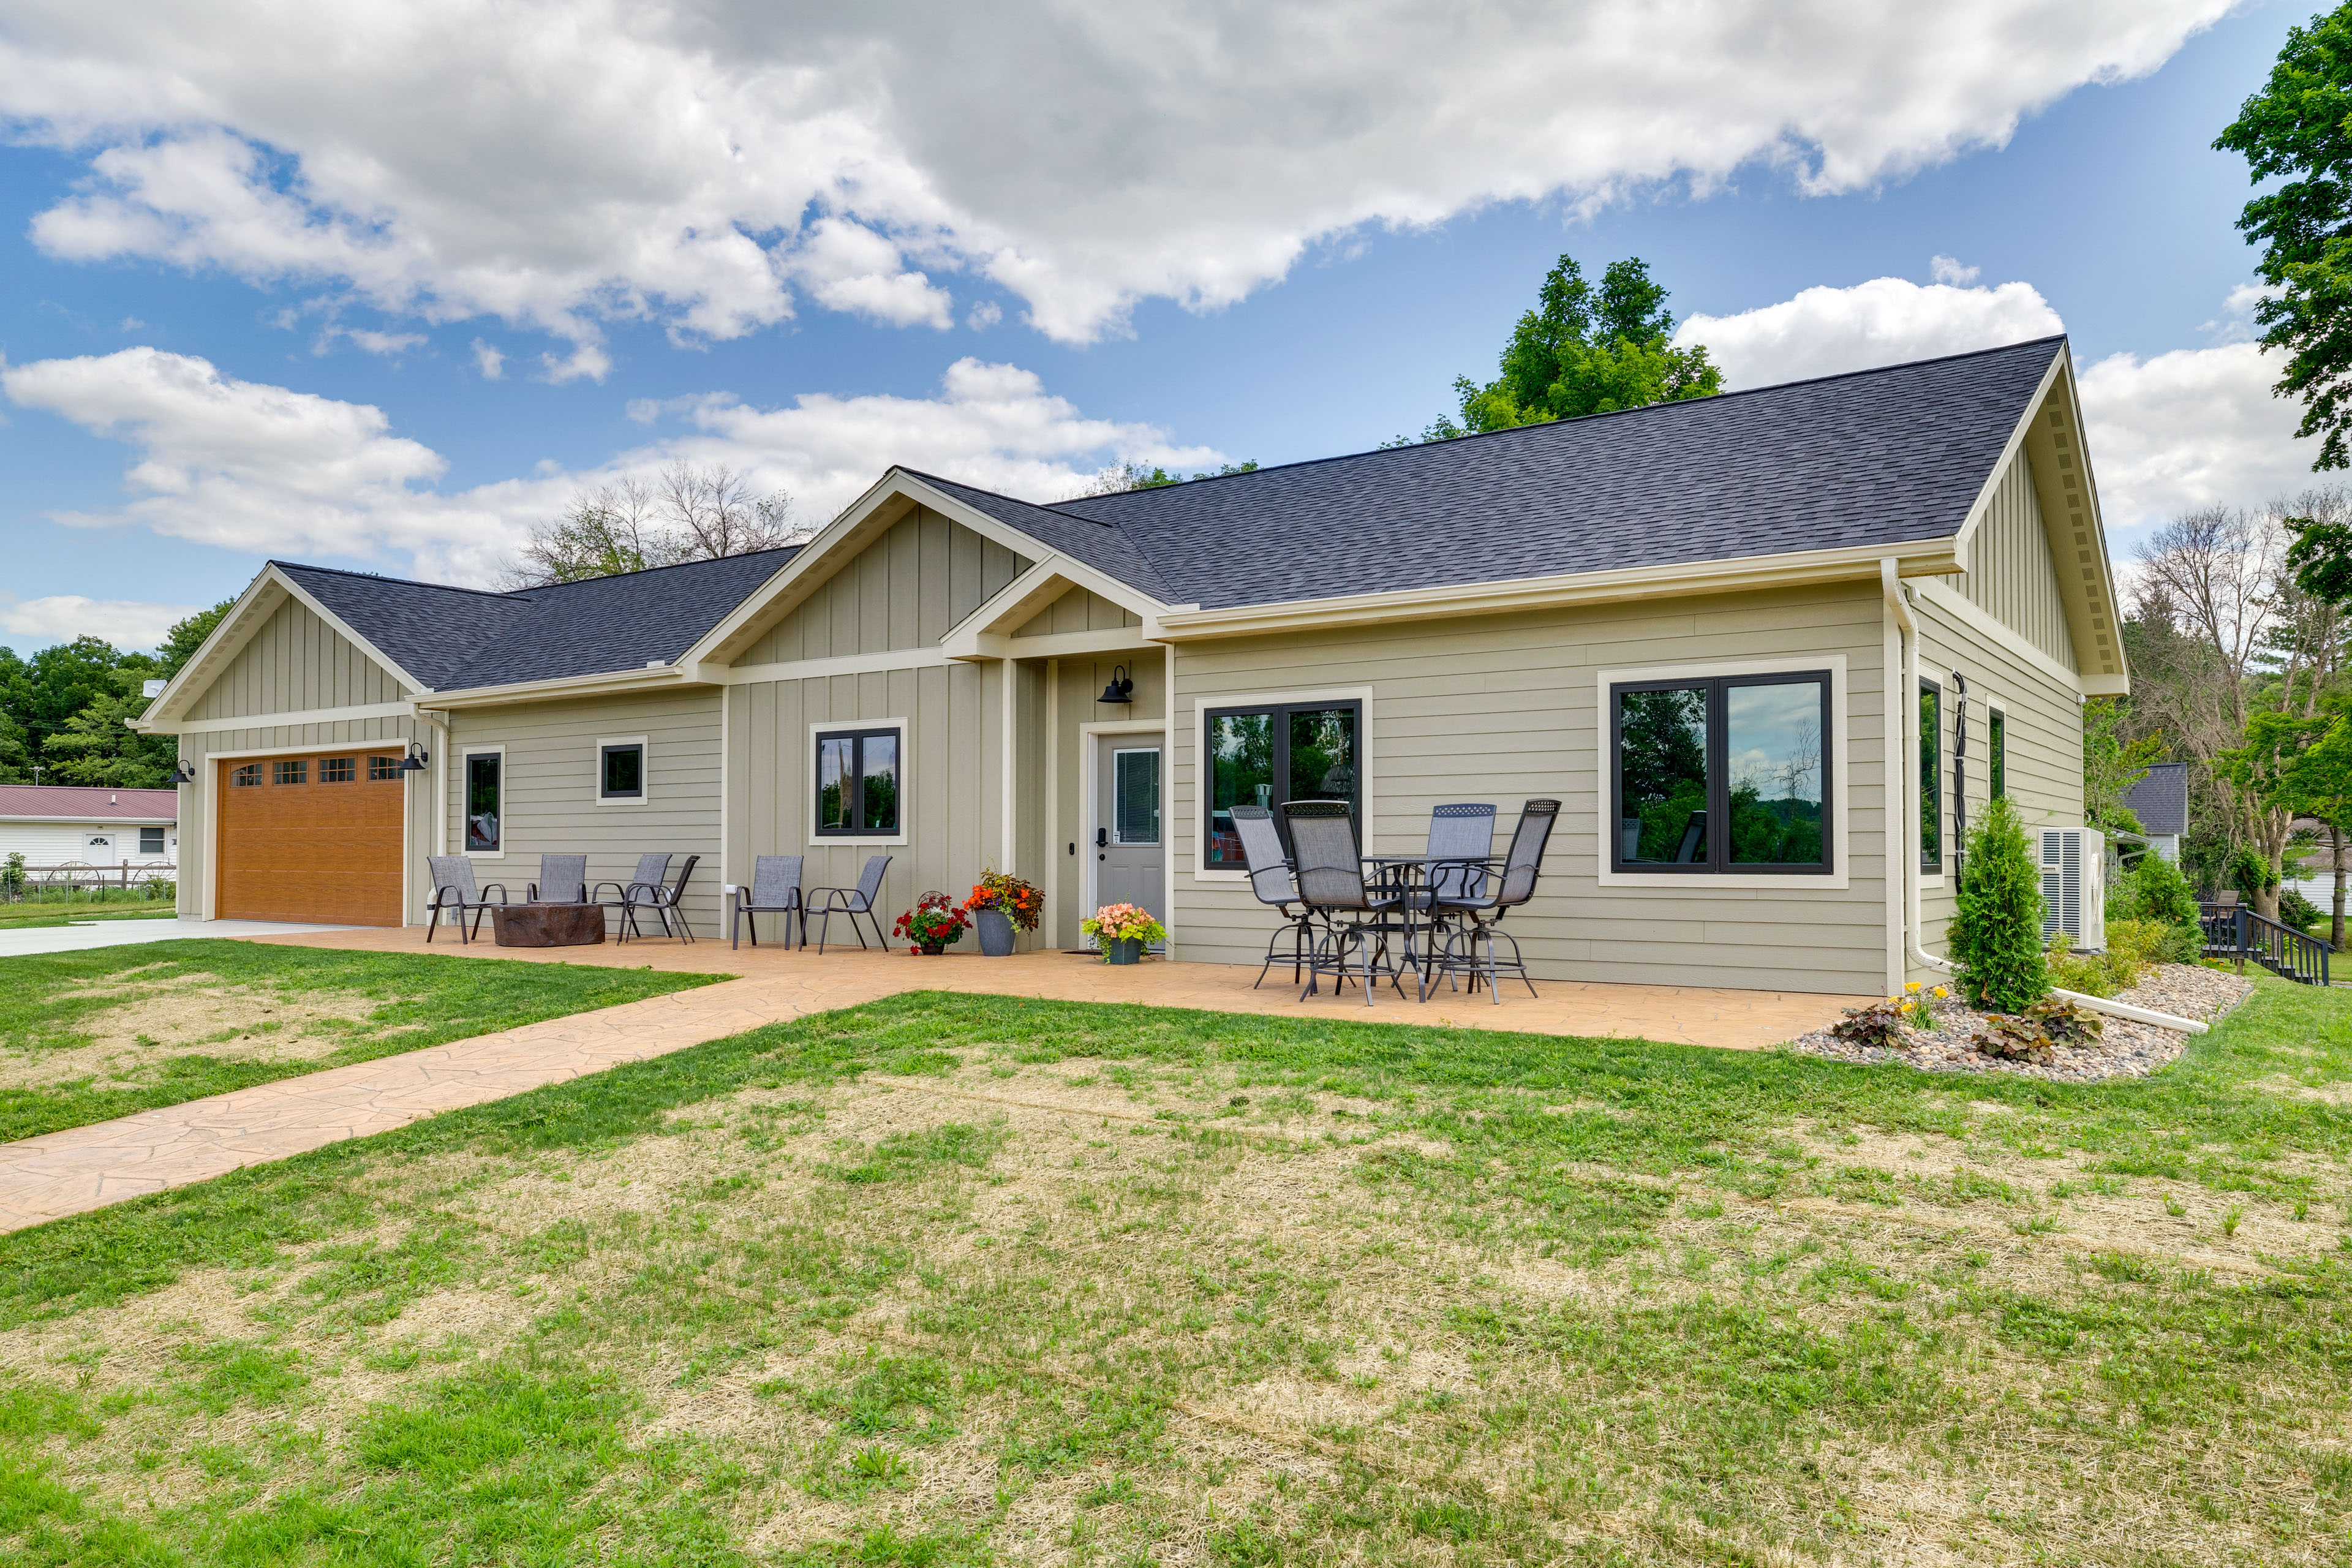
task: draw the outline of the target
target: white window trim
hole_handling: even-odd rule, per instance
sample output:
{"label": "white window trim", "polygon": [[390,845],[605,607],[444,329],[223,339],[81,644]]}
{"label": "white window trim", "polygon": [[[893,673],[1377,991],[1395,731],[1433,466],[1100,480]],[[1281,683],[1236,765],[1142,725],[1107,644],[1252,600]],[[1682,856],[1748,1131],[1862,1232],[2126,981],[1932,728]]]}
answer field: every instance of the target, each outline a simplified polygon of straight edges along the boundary
{"label": "white window trim", "polygon": [[[1951,690],[1948,674],[1939,675],[1922,669],[1916,680],[1935,686],[1938,694],[1938,734],[1936,741],[1939,779],[1939,833],[1944,829],[1947,802],[1940,794],[1948,787],[1948,760],[1942,747]],[[1940,855],[1937,870],[1928,871],[1918,862],[1916,827],[1907,826],[1905,837],[1906,849],[1900,853],[1923,890],[1941,889],[1948,886],[1949,854]],[[1916,724],[1918,689],[1915,683],[1909,694],[1911,721],[1906,731],[1906,776],[1915,792],[1924,785],[1915,742],[1921,738]]]}
{"label": "white window trim", "polygon": [[[1365,686],[1194,696],[1186,700],[1192,704],[1193,766],[1192,772],[1195,831],[1192,855],[1179,865],[1179,873],[1196,882],[1241,883],[1248,881],[1247,870],[1203,870],[1212,814],[1208,802],[1213,778],[1207,727],[1210,711],[1262,705],[1296,705],[1349,700],[1360,704],[1358,829],[1362,851],[1375,853],[1369,826],[1375,821],[1374,689]],[[1173,822],[1172,766],[1163,779],[1162,817]]]}
{"label": "white window trim", "polygon": [[[904,847],[910,843],[912,783],[914,775],[910,722],[904,717],[831,720],[809,722],[805,746],[798,761],[803,781],[811,785],[811,793],[804,800],[804,827],[810,847],[883,846]],[[892,836],[860,836],[822,835],[816,831],[815,765],[817,739],[820,734],[895,728],[899,735],[899,832]]]}
{"label": "white window trim", "polygon": [[[475,860],[501,860],[507,858],[507,841],[510,825],[506,808],[506,797],[511,791],[511,781],[507,765],[507,746],[503,743],[489,744],[462,743],[457,747],[457,777],[455,803],[458,807],[457,837],[463,854]],[[477,850],[465,848],[467,786],[466,764],[471,757],[496,754],[499,760],[499,814],[500,828],[499,848],[494,850]]]}
{"label": "white window trim", "polygon": [[[1793,895],[1810,890],[1844,890],[1850,884],[1850,751],[1853,717],[1848,702],[1847,657],[1837,652],[1808,655],[1666,664],[1601,669],[1596,676],[1595,734],[1592,750],[1597,784],[1593,826],[1599,885],[1605,889],[1675,889],[1701,899],[1722,890],[1773,890]],[[1635,873],[1612,870],[1609,817],[1613,810],[1615,759],[1610,755],[1610,689],[1613,684],[1677,679],[1791,673],[1828,669],[1834,731],[1830,748],[1832,873],[1819,876],[1804,873]]]}
{"label": "white window trim", "polygon": [[[650,777],[650,750],[648,739],[646,735],[599,738],[594,743],[592,785],[593,803],[600,806],[635,807],[647,805],[651,798]],[[603,793],[604,755],[607,747],[636,746],[640,752],[640,786],[638,794],[633,796],[609,797]]]}

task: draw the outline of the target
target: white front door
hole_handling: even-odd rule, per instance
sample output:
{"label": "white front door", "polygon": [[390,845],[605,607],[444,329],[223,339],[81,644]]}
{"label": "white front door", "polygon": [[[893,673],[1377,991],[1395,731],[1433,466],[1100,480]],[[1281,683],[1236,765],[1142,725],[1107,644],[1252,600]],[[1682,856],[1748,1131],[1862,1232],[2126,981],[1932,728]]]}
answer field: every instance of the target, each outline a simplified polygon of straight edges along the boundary
{"label": "white front door", "polygon": [[1164,924],[1168,917],[1165,892],[1165,854],[1162,843],[1162,736],[1158,732],[1097,735],[1093,837],[1095,906],[1127,902],[1145,909]]}
{"label": "white front door", "polygon": [[78,858],[89,866],[113,866],[119,864],[120,857],[117,846],[117,836],[111,832],[85,832],[84,844]]}

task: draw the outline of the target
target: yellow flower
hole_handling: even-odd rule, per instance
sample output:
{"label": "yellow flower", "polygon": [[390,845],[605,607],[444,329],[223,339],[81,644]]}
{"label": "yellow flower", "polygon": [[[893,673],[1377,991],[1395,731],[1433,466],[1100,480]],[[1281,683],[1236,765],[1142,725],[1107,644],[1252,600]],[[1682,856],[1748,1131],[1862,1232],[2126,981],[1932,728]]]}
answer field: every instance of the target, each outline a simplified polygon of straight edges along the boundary
{"label": "yellow flower", "polygon": [[1947,999],[1949,994],[1947,989],[1941,986],[1937,986],[1932,993],[1936,999]]}
{"label": "yellow flower", "polygon": [[1917,994],[1921,989],[1921,983],[1913,982],[1906,984],[1905,990],[1907,994]]}

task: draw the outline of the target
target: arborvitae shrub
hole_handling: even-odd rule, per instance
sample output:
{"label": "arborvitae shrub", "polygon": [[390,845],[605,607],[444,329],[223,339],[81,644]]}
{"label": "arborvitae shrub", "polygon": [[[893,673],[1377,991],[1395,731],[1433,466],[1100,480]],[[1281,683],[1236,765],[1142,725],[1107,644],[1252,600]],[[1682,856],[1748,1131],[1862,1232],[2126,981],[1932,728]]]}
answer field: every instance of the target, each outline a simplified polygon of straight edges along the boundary
{"label": "arborvitae shrub", "polygon": [[1982,1010],[2015,1014],[2042,997],[2050,988],[2042,931],[2043,910],[2039,871],[2014,805],[2004,796],[1992,801],[1970,833],[1948,936],[1949,957],[1959,966],[1961,992],[1971,1005]]}

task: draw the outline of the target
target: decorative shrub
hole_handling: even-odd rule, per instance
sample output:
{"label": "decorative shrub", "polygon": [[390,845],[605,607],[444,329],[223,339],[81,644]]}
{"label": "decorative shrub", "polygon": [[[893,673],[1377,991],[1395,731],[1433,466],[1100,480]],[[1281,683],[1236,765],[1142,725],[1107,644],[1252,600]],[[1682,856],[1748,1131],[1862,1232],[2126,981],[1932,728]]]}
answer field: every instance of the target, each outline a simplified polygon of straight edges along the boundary
{"label": "decorative shrub", "polygon": [[2060,998],[2049,998],[2027,1009],[2023,1018],[2039,1029],[2043,1038],[2053,1046],[2074,1047],[2092,1044],[2100,1038],[2105,1026],[2102,1016]]}
{"label": "decorative shrub", "polygon": [[1166,930],[1149,911],[1132,904],[1120,903],[1104,906],[1081,921],[1081,931],[1103,942],[1131,940],[1139,941],[1148,946],[1165,942]]}
{"label": "decorative shrub", "polygon": [[2143,978],[2147,968],[2156,963],[2177,961],[2171,956],[2177,946],[2177,932],[2171,928],[2150,921],[2126,920],[2109,922],[2106,929],[2110,973],[2120,981],[2117,989],[2127,989]]}
{"label": "decorative shrub", "polygon": [[2296,888],[2282,888],[2278,900],[2279,919],[2282,923],[2298,930],[2306,930],[2329,916],[2330,911],[2323,911]]}
{"label": "decorative shrub", "polygon": [[1903,1003],[1894,997],[1860,1008],[1844,1009],[1843,1016],[1830,1027],[1830,1034],[1843,1042],[1875,1048],[1899,1048],[1905,1044]]}
{"label": "decorative shrub", "polygon": [[1045,900],[1044,893],[1032,883],[993,869],[985,871],[962,906],[966,912],[974,914],[985,909],[1004,912],[1017,929],[1033,931],[1039,924]]}
{"label": "decorative shrub", "polygon": [[894,935],[909,942],[915,951],[928,944],[951,944],[959,941],[970,923],[961,908],[944,892],[928,891],[919,897],[914,909],[900,914],[894,926]]}
{"label": "decorative shrub", "polygon": [[2025,1016],[1996,1016],[1987,1018],[1986,1026],[1970,1040],[1973,1047],[1982,1054],[2007,1060],[2019,1060],[2044,1066],[2054,1060],[2051,1046],[2040,1025]]}
{"label": "decorative shrub", "polygon": [[1992,800],[1970,833],[1948,938],[1949,956],[1959,965],[1962,994],[1975,1008],[2014,1014],[2045,994],[2051,982],[2042,939],[2042,903],[2039,870],[2013,803],[2005,796]]}

